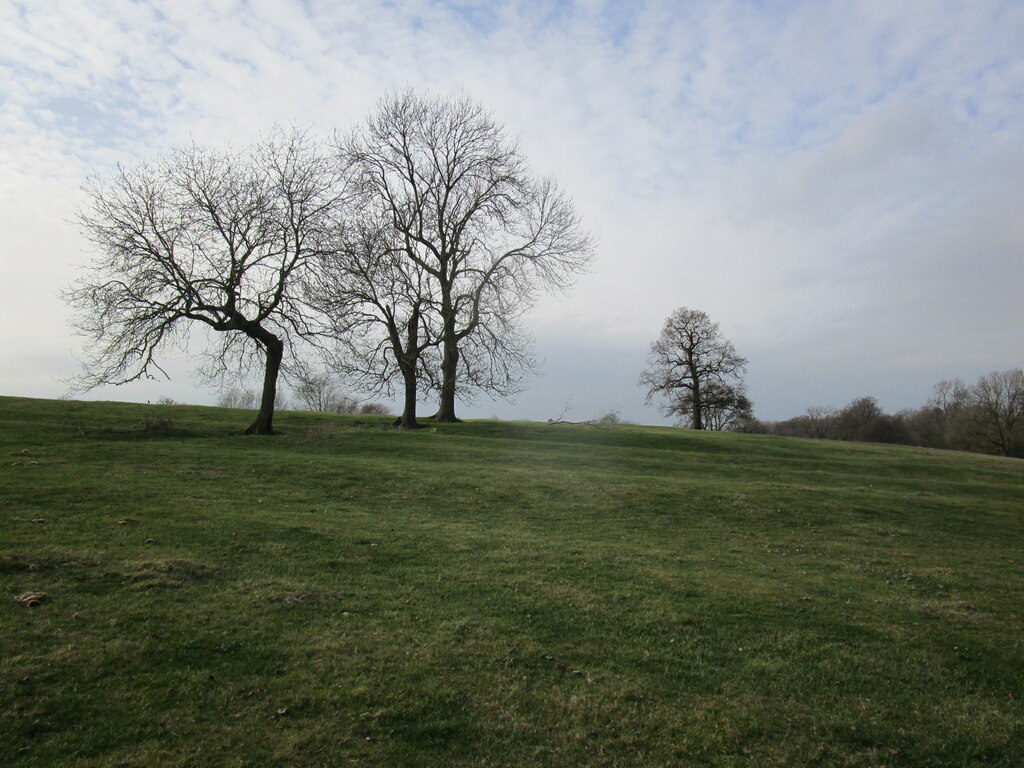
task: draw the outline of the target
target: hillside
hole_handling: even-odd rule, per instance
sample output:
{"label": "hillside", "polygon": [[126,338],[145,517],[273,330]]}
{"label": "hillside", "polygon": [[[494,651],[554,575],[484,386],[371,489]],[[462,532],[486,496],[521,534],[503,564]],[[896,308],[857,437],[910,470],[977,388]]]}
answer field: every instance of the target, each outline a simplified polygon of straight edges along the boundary
{"label": "hillside", "polygon": [[[281,412],[273,437],[241,437],[251,413],[213,408],[40,400],[0,397],[0,762],[14,766],[428,765],[751,766],[782,765],[857,766],[1018,765],[1024,742],[1024,462],[951,452],[647,427],[472,422],[407,433],[388,428],[388,418]],[[46,594],[31,608],[13,598],[32,591]]]}

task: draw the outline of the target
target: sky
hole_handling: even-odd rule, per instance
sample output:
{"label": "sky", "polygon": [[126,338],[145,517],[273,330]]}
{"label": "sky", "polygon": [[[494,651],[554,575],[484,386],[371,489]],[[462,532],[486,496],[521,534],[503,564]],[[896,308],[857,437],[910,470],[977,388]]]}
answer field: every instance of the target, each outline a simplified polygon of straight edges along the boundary
{"label": "sky", "polygon": [[[325,134],[360,123],[386,92],[409,88],[434,95],[465,94],[486,106],[521,147],[535,175],[554,177],[571,197],[596,243],[594,263],[569,292],[542,298],[526,318],[542,368],[513,403],[481,397],[461,408],[462,417],[583,420],[612,410],[638,423],[669,423],[636,382],[667,315],[680,306],[706,311],[749,363],[744,378],[758,418],[775,420],[873,395],[887,412],[924,405],[935,382],[1024,366],[1024,4],[1017,0],[707,0],[528,0],[520,2],[473,0],[167,0],[0,0],[0,395],[60,397],[79,368],[80,346],[60,297],[91,256],[75,222],[85,180],[192,143],[244,145],[282,123]],[[180,356],[166,360],[171,378],[92,390],[90,399],[215,403],[217,395]]]}

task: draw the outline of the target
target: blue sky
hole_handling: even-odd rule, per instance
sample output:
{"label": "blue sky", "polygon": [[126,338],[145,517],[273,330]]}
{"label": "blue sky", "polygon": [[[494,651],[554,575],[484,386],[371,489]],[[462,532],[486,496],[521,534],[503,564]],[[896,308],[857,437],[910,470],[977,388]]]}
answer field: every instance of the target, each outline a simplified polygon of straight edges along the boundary
{"label": "blue sky", "polygon": [[[529,317],[545,372],[512,404],[481,399],[464,414],[544,419],[560,413],[567,399],[580,419],[611,408],[636,421],[660,422],[635,384],[649,344],[672,309],[683,305],[706,310],[750,361],[746,380],[758,415],[771,420],[873,394],[889,411],[924,404],[935,381],[1024,365],[1024,40],[1024,4],[1016,1],[816,2],[334,2],[306,0],[131,2],[35,0],[0,4],[0,259],[0,394],[58,396],[79,348],[57,294],[89,255],[73,221],[83,179],[190,142],[243,144],[276,123],[299,123],[325,133],[360,121],[385,90],[408,87],[442,93],[462,90],[487,105],[521,143],[536,173],[554,176],[572,196],[598,243],[596,264],[568,295],[545,298]],[[213,402],[214,393],[195,384],[184,361],[171,361],[172,381],[97,390],[92,397]]]}

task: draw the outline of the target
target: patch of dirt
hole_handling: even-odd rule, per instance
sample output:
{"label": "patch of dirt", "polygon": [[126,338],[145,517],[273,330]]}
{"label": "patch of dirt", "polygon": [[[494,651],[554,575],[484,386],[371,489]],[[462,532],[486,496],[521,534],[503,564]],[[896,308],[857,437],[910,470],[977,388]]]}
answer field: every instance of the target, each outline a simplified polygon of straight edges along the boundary
{"label": "patch of dirt", "polygon": [[268,602],[279,603],[284,603],[288,605],[319,605],[337,602],[342,597],[339,593],[319,587],[312,586],[301,589],[271,592],[268,597]]}
{"label": "patch of dirt", "polygon": [[51,570],[62,564],[52,558],[43,556],[44,557],[27,558],[18,554],[8,553],[0,554],[0,573],[10,573],[35,572],[47,570]]}
{"label": "patch of dirt", "polygon": [[207,565],[183,559],[134,562],[124,564],[123,570],[106,574],[110,577],[121,578],[121,583],[143,591],[160,590],[175,590],[208,580],[217,573],[217,569]]}
{"label": "patch of dirt", "polygon": [[25,607],[36,607],[49,600],[47,593],[40,591],[27,591],[14,597],[15,602]]}

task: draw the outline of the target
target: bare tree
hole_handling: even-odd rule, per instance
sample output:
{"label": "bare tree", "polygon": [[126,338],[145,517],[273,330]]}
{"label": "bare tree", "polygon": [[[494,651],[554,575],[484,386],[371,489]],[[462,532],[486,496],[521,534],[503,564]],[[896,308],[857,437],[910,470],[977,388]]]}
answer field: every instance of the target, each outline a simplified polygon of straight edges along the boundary
{"label": "bare tree", "polygon": [[217,403],[218,406],[224,408],[230,408],[251,409],[256,407],[257,402],[256,393],[251,390],[232,385],[219,393]]}
{"label": "bare tree", "polygon": [[835,436],[837,412],[832,406],[815,406],[807,409],[803,417],[803,422],[806,427],[808,437],[819,439],[829,439]]}
{"label": "bare tree", "polygon": [[307,290],[311,303],[331,319],[333,336],[339,346],[331,365],[363,391],[392,395],[394,382],[400,377],[404,393],[403,412],[395,423],[409,430],[417,427],[417,400],[421,381],[432,382],[433,371],[423,356],[438,345],[435,328],[428,323],[428,313],[434,304],[433,284],[421,265],[407,256],[392,227],[383,222],[370,210],[352,219],[347,225],[336,250],[320,257],[318,269],[308,281]]}
{"label": "bare tree", "polygon": [[969,388],[961,378],[940,380],[934,387],[932,396],[924,407],[914,415],[915,430],[923,444],[933,447],[969,450],[978,448],[972,444],[975,440],[971,423],[973,419]]}
{"label": "bare tree", "polygon": [[333,247],[337,209],[343,187],[339,163],[302,132],[278,130],[252,148],[240,151],[216,151],[194,145],[132,169],[121,168],[109,181],[93,181],[86,189],[90,200],[80,215],[81,226],[98,251],[85,276],[64,294],[77,312],[74,325],[87,339],[87,361],[77,383],[86,388],[108,383],[118,384],[164,372],[157,362],[158,354],[185,337],[190,326],[198,324],[220,334],[223,342],[209,354],[216,370],[223,372],[236,364],[242,371],[262,362],[263,382],[259,413],[245,433],[272,434],[278,376],[288,344],[313,333],[311,316],[301,297],[298,280],[312,258]]}
{"label": "bare tree", "polygon": [[569,200],[550,179],[533,179],[517,146],[505,138],[503,130],[483,108],[466,98],[424,98],[409,91],[384,98],[363,129],[339,142],[339,149],[355,172],[363,199],[371,202],[390,228],[403,255],[431,285],[429,302],[418,305],[420,328],[427,328],[441,348],[438,421],[456,421],[456,389],[504,394],[514,390],[530,358],[524,354],[518,320],[541,289],[565,289],[589,261],[590,243]]}
{"label": "bare tree", "polygon": [[[737,428],[752,417],[752,405],[741,382],[730,383],[715,381],[707,381],[700,390],[703,430],[723,431]],[[678,392],[673,413],[685,416],[685,423],[690,423],[693,411],[693,391],[684,389]]]}
{"label": "bare tree", "polygon": [[718,431],[733,430],[740,428],[744,423],[753,417],[752,405],[741,382],[732,383],[710,382],[703,390],[705,428]]}
{"label": "bare tree", "polygon": [[951,417],[965,406],[967,398],[967,387],[961,378],[940,380],[933,388],[933,394],[928,404],[938,409],[946,417]]}
{"label": "bare tree", "polygon": [[359,403],[339,391],[336,378],[324,371],[317,370],[304,361],[295,364],[287,375],[294,396],[305,409],[316,412],[347,414],[357,413]]}
{"label": "bare tree", "polygon": [[1021,427],[1024,423],[1024,370],[1018,368],[1002,372],[993,372],[980,378],[976,385],[971,389],[969,397],[976,411],[977,425],[989,442],[1004,456],[1016,456],[1018,443],[1024,436]]}
{"label": "bare tree", "polygon": [[[704,312],[683,307],[676,310],[666,320],[660,336],[651,346],[648,369],[640,375],[640,384],[648,388],[647,401],[651,402],[655,396],[662,396],[666,401],[662,408],[665,414],[678,416],[681,424],[699,430],[708,428],[707,418],[709,407],[713,408],[717,398],[728,392],[742,392],[739,376],[748,361],[737,354],[731,342],[722,337],[717,323],[713,323]],[[749,400],[745,403],[749,411]]]}

